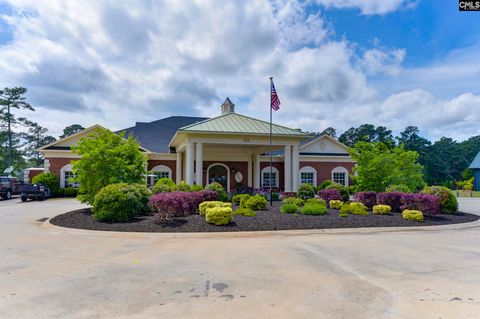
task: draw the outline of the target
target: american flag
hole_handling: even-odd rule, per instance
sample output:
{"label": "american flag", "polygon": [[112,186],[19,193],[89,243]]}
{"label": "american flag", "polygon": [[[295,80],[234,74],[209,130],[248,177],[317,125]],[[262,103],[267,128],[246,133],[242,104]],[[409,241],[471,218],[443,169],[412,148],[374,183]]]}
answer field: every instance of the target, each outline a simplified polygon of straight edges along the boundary
{"label": "american flag", "polygon": [[278,111],[280,108],[281,103],[276,91],[273,81],[272,79],[271,84],[271,108],[276,111]]}

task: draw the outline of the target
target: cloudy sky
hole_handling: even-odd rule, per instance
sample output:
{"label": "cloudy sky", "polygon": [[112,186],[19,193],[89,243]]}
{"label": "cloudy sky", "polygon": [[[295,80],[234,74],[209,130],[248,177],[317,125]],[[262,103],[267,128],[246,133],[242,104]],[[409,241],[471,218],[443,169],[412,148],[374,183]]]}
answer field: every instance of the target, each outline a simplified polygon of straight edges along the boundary
{"label": "cloudy sky", "polygon": [[461,140],[480,133],[480,33],[478,12],[458,12],[457,0],[353,0],[269,1],[265,0],[237,1],[178,0],[154,1],[16,0],[0,1],[0,87],[23,86],[29,88],[28,99],[37,111],[27,115],[58,135],[66,125],[77,123],[87,126],[97,123],[113,129],[127,128],[137,121],[149,121],[172,115],[215,116],[220,112],[219,106],[228,95],[236,105],[239,113],[268,120],[269,104],[269,76],[273,76],[282,103],[281,110],[274,114],[274,122],[311,131],[320,131],[331,125],[341,133],[347,128],[365,123],[385,125],[397,132],[409,124],[420,127],[424,135],[433,139],[446,135]]}

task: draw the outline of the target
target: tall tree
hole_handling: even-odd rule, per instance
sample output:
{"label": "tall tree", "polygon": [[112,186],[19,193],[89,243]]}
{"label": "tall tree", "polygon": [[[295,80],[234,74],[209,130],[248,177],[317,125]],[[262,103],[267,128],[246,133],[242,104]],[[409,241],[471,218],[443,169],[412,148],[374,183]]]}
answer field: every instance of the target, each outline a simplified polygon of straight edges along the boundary
{"label": "tall tree", "polygon": [[72,135],[84,130],[85,128],[82,126],[78,124],[75,124],[68,126],[63,129],[63,134],[58,137],[60,138],[64,138]]}
{"label": "tall tree", "polygon": [[337,138],[337,134],[336,129],[332,127],[329,127],[325,129],[319,134],[326,134],[332,137],[333,138]]}
{"label": "tall tree", "polygon": [[37,123],[27,120],[25,124],[28,125],[28,131],[22,134],[22,135],[26,142],[26,155],[31,157],[30,159],[35,167],[40,167],[43,163],[43,159],[37,149],[53,142],[56,140],[54,136],[47,135],[48,129],[41,126]]}
{"label": "tall tree", "polygon": [[395,141],[392,134],[392,131],[383,126],[376,127],[371,124],[363,124],[357,128],[352,127],[346,131],[339,137],[339,141],[348,146],[352,147],[358,142],[381,142],[390,147],[395,147]]}
{"label": "tall tree", "polygon": [[25,109],[29,110],[34,111],[34,109],[30,104],[26,102],[26,98],[23,96],[27,93],[27,89],[22,87],[15,87],[11,88],[5,88],[2,90],[0,90],[0,111],[2,118],[6,121],[7,125],[8,145],[8,167],[12,166],[13,162],[12,162],[13,137],[12,126],[20,122],[24,122],[24,118],[17,118],[12,114],[11,109]]}

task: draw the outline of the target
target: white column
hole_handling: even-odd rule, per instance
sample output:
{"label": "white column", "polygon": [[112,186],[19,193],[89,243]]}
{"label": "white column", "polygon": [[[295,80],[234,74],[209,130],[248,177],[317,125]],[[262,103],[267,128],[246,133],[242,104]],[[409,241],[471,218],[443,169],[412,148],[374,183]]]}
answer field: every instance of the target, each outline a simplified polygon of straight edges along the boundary
{"label": "white column", "polygon": [[195,176],[195,181],[197,185],[202,185],[203,187],[203,144],[201,143],[196,143],[196,154],[195,165],[196,163],[195,171],[196,175]]}
{"label": "white column", "polygon": [[296,192],[298,190],[299,178],[299,146],[300,145],[296,144],[292,146],[292,191]]}
{"label": "white column", "polygon": [[253,187],[256,188],[260,188],[260,154],[255,154],[254,157],[254,180]]}
{"label": "white column", "polygon": [[248,184],[247,182],[248,187],[252,187],[253,185],[253,181],[252,158],[252,154],[249,154],[248,158],[247,169],[247,178]]}
{"label": "white column", "polygon": [[190,185],[192,185],[194,181],[194,144],[190,142],[188,142],[187,141],[185,149],[186,148],[185,154],[186,156],[185,160],[186,164],[185,175],[185,182]]}
{"label": "white column", "polygon": [[292,190],[291,180],[292,176],[292,171],[291,166],[292,162],[291,157],[291,145],[285,145],[284,154],[284,171],[285,175],[284,182],[284,187],[286,192],[291,192]]}
{"label": "white column", "polygon": [[176,177],[175,181],[178,185],[182,179],[182,152],[177,152],[176,155]]}

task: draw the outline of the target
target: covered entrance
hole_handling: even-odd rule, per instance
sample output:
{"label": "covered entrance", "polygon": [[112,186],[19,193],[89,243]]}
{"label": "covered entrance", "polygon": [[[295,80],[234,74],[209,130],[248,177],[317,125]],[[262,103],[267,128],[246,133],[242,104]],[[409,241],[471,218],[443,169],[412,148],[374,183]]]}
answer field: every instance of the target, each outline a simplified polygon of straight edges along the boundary
{"label": "covered entrance", "polygon": [[207,170],[207,184],[214,183],[212,182],[217,182],[221,184],[224,188],[225,190],[229,190],[230,188],[229,168],[224,164],[220,163],[216,163],[211,165],[210,165]]}

